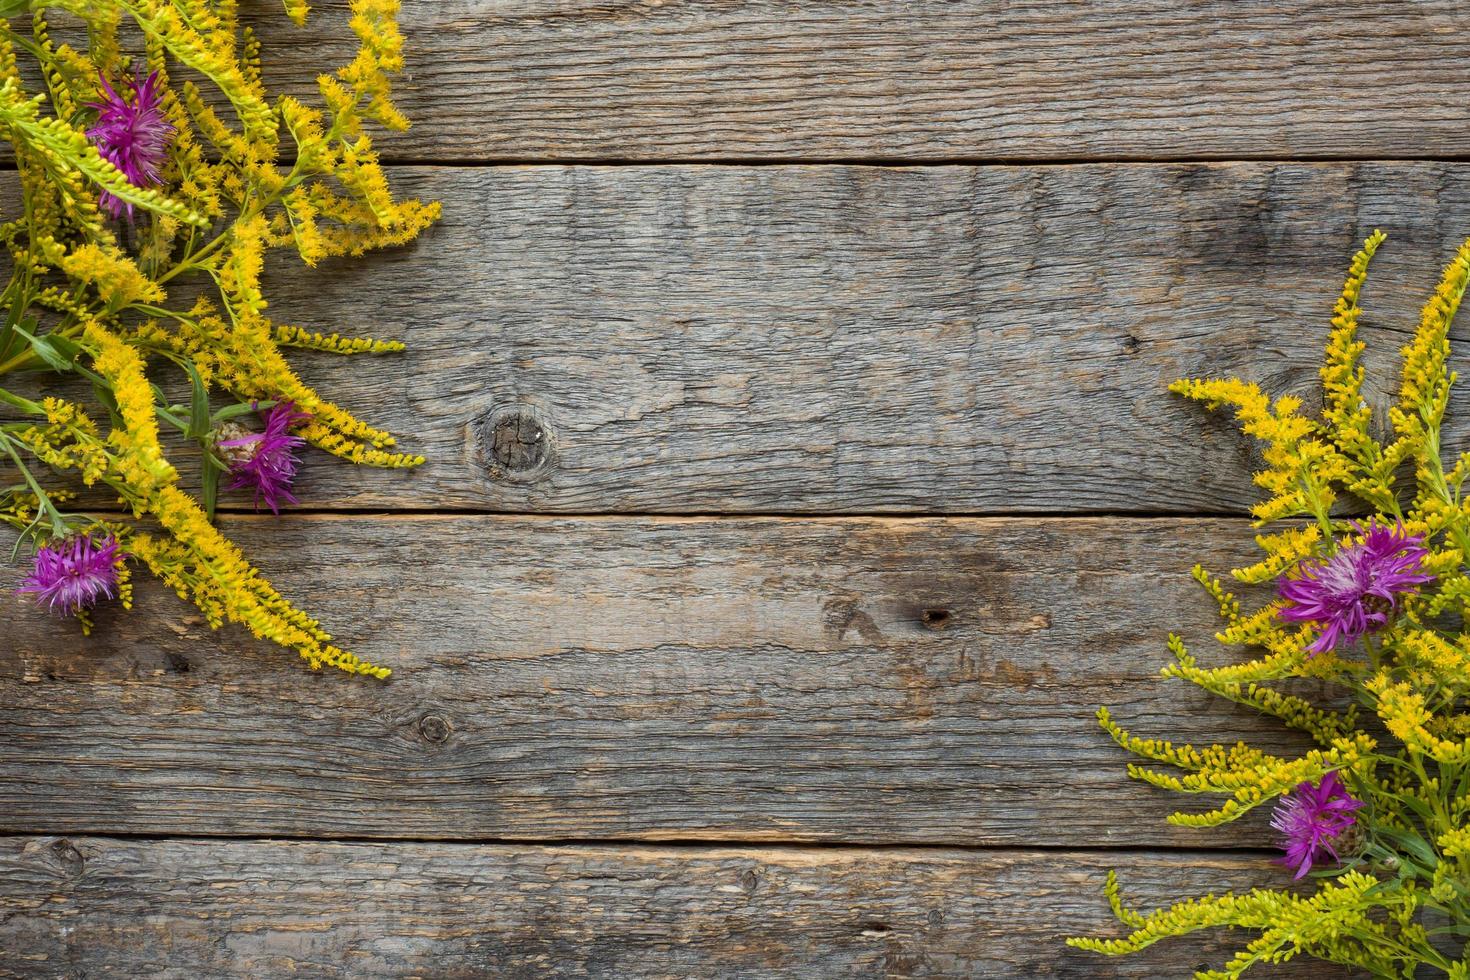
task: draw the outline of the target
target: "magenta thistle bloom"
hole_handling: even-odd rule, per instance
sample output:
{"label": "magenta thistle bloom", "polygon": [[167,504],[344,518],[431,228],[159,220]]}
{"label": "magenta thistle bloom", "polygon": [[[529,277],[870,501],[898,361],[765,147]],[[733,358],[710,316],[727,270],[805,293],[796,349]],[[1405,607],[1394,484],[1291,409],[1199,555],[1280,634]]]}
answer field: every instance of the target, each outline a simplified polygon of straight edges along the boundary
{"label": "magenta thistle bloom", "polygon": [[1296,868],[1295,878],[1300,879],[1308,873],[1315,862],[1329,856],[1341,864],[1341,857],[1336,849],[1343,836],[1357,822],[1354,813],[1365,804],[1351,795],[1342,784],[1336,772],[1328,772],[1316,786],[1304,781],[1278,802],[1271,821],[1272,827],[1282,835],[1280,842],[1285,854],[1280,863]]}
{"label": "magenta thistle bloom", "polygon": [[1370,523],[1368,527],[1356,526],[1363,539],[1358,543],[1340,548],[1329,560],[1300,565],[1300,577],[1283,579],[1278,586],[1279,596],[1293,604],[1278,610],[1278,617],[1289,623],[1311,622],[1320,626],[1320,635],[1307,649],[1313,654],[1328,652],[1343,642],[1352,642],[1383,627],[1396,606],[1398,596],[1417,592],[1418,585],[1432,581],[1435,576],[1418,572],[1426,556],[1422,537],[1405,535],[1402,527],[1392,528]]}
{"label": "magenta thistle bloom", "polygon": [[118,584],[117,564],[122,557],[117,540],[110,535],[98,542],[88,535],[76,535],[38,549],[35,558],[34,569],[17,590],[17,594],[35,594],[40,602],[61,615],[74,615],[93,606],[102,598],[114,598]]}
{"label": "magenta thistle bloom", "polygon": [[[130,183],[142,189],[162,184],[161,170],[164,164],[167,144],[175,130],[163,115],[161,89],[155,72],[140,80],[136,75],[127,81],[132,100],[118,94],[104,77],[100,79],[104,100],[87,105],[98,112],[97,122],[86,133],[100,154],[122,172]],[[134,206],[104,191],[99,200],[118,219],[125,211],[130,221],[134,218]]]}
{"label": "magenta thistle bloom", "polygon": [[250,489],[254,491],[257,511],[262,502],[278,515],[280,503],[297,503],[290,491],[299,464],[294,451],[304,445],[306,440],[289,433],[290,428],[297,423],[310,418],[309,414],[297,411],[293,401],[281,401],[264,414],[265,431],[219,441],[215,444],[223,451],[234,479],[227,489]]}

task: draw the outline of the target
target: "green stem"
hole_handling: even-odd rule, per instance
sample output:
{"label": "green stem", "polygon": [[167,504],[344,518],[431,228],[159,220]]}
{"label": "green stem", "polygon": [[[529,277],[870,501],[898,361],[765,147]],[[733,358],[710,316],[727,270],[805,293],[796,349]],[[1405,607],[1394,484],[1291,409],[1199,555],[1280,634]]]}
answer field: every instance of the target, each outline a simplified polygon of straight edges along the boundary
{"label": "green stem", "polygon": [[[232,230],[243,221],[259,215],[284,197],[284,193],[278,192],[269,198],[250,200],[248,195],[230,229],[222,232],[196,252],[188,254],[173,267],[154,280],[161,285],[183,273],[198,267],[201,261],[209,257],[230,239]],[[299,157],[284,180],[283,191],[294,187],[307,175],[300,173],[300,162]]]}
{"label": "green stem", "polygon": [[1461,554],[1461,565],[1470,562],[1470,538],[1462,524],[1463,514],[1458,508],[1446,480],[1441,455],[1439,419],[1424,417],[1425,433],[1424,456],[1428,480],[1433,491],[1444,503],[1450,512],[1446,525],[1447,530]]}
{"label": "green stem", "polygon": [[1303,494],[1322,531],[1324,539],[1324,544],[1330,545],[1334,536],[1334,532],[1328,511],[1320,496],[1320,489],[1314,480],[1308,475],[1302,479]]}
{"label": "green stem", "polygon": [[1375,643],[1370,635],[1365,634],[1362,638],[1362,642],[1366,650],[1369,652],[1372,666],[1375,672],[1382,667],[1382,648],[1376,643]]}
{"label": "green stem", "polygon": [[34,477],[17,450],[15,440],[7,435],[0,434],[0,441],[15,464],[28,487],[37,499],[38,517],[49,516],[55,537],[64,537],[67,531],[64,519],[51,502],[49,497]]}

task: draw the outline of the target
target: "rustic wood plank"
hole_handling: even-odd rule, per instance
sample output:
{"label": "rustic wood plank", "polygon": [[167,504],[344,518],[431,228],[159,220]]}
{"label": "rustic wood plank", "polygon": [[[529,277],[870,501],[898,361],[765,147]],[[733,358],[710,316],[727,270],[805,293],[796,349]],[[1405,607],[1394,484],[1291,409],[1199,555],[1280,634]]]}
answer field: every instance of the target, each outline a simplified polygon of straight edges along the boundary
{"label": "rustic wood plank", "polygon": [[[1118,866],[1131,900],[1146,908],[1191,895],[1281,882],[1285,873],[1257,858],[1192,853],[986,852],[944,850],[633,848],[54,838],[0,838],[0,972],[16,975],[433,977],[525,976],[806,978],[822,976],[1084,978],[1177,976],[1225,960],[1231,935],[1161,944],[1139,956],[1115,961],[1062,946],[1069,933],[1117,933],[1098,890],[1106,868]],[[1301,962],[1272,975],[1336,977],[1337,971]]]}
{"label": "rustic wood plank", "polygon": [[[1464,154],[1470,150],[1470,109],[1459,95],[1470,50],[1459,8],[1449,0],[1379,3],[1368,0],[1282,0],[1266,3],[1112,0],[1106,3],[868,0],[633,2],[622,0],[408,0],[403,4],[411,70],[399,92],[415,129],[381,141],[391,155],[419,160],[956,159],[1014,160],[1107,158],[1372,157]],[[321,0],[316,27],[292,29],[269,0],[248,3],[272,53],[271,79],[291,91],[313,92],[316,73],[346,57],[344,0]]]}
{"label": "rustic wood plank", "polygon": [[[366,262],[274,268],[274,314],[324,329],[375,330],[407,339],[410,353],[380,364],[304,355],[297,363],[326,391],[406,435],[405,444],[431,458],[422,472],[387,474],[313,460],[300,485],[308,506],[582,512],[1240,512],[1254,501],[1251,448],[1230,424],[1165,392],[1178,376],[1240,373],[1276,389],[1312,396],[1330,311],[1356,243],[1377,225],[1391,232],[1365,297],[1374,401],[1396,387],[1396,355],[1443,263],[1470,228],[1470,165],[1415,164],[1277,164],[956,168],[778,167],[402,169],[403,189],[447,201],[445,222],[417,246]],[[1470,399],[1456,398],[1447,445],[1470,436]]]}
{"label": "rustic wood plank", "polygon": [[8,592],[20,570],[0,568],[0,604],[8,638],[0,657],[0,831],[503,839],[665,839],[955,844],[1261,846],[1270,843],[1263,816],[1221,833],[1168,829],[1161,817],[1188,801],[1126,780],[1123,754],[1096,728],[1091,712],[1105,702],[1141,734],[1232,741],[1242,736],[1288,752],[1301,744],[1253,713],[1156,677],[1169,628],[1197,641],[1202,659],[1213,658],[1214,609],[1186,573],[1196,559],[1221,569],[1244,563],[1253,547],[1243,522],[1158,520],[342,518],[232,519],[229,530],[287,594],[300,597],[362,655],[398,669],[388,684],[305,670],[291,653],[206,630],[175,597],[145,587],[133,616],[104,612],[91,641]]}

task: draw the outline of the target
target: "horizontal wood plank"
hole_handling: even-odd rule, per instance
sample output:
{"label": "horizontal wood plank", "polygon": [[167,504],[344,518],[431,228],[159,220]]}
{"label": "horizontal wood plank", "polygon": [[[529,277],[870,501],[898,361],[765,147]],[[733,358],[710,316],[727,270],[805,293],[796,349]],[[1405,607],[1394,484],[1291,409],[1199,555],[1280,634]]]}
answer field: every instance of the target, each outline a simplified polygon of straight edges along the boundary
{"label": "horizontal wood plank", "polygon": [[[242,841],[163,841],[84,838],[0,838],[0,972],[16,976],[63,975],[400,977],[691,977],[807,978],[817,976],[1084,978],[1183,976],[1199,964],[1219,965],[1246,938],[1225,933],[1161,944],[1136,957],[1112,959],[1068,949],[1061,942],[1069,934],[1119,934],[1099,891],[1106,868],[1118,866],[1129,900],[1146,908],[1202,893],[1281,883],[1286,873],[1258,858],[1182,853],[1005,852],[500,846]],[[1272,975],[1336,977],[1339,971],[1297,962]]]}
{"label": "horizontal wood plank", "polygon": [[[1470,109],[1459,95],[1470,50],[1458,6],[1448,0],[1384,3],[1361,0],[1278,0],[1274,2],[1125,0],[1096,3],[870,0],[634,2],[619,0],[405,0],[403,10],[410,65],[398,99],[416,126],[381,143],[393,157],[428,161],[754,159],[984,160],[1425,156],[1470,153]],[[347,57],[345,0],[319,0],[314,27],[294,30],[269,0],[245,4],[266,41],[271,80],[289,92],[313,92],[316,74]]]}
{"label": "horizontal wood plank", "polygon": [[310,675],[292,653],[207,629],[178,599],[144,583],[135,613],[104,609],[91,640],[9,592],[20,570],[0,568],[0,611],[8,632],[0,657],[0,831],[466,839],[638,839],[1018,845],[1269,846],[1264,814],[1214,833],[1168,828],[1161,819],[1173,809],[1204,804],[1127,781],[1124,754],[1097,729],[1092,711],[1104,702],[1142,735],[1231,742],[1240,737],[1286,752],[1302,744],[1256,714],[1156,676],[1170,628],[1195,641],[1205,662],[1229,657],[1212,642],[1216,613],[1186,571],[1197,559],[1221,570],[1245,562],[1254,549],[1243,522],[1152,520],[339,518],[233,519],[226,526],[286,594],[301,598],[359,654],[397,669],[387,684],[328,672]]}
{"label": "horizontal wood plank", "polygon": [[[1356,244],[1376,226],[1391,232],[1365,296],[1371,399],[1382,407],[1397,384],[1397,355],[1444,263],[1470,228],[1470,164],[1240,164],[897,169],[860,167],[403,169],[402,189],[446,201],[446,219],[418,245],[362,262],[273,266],[272,311],[282,322],[404,337],[410,353],[375,363],[310,354],[296,358],[306,376],[343,403],[389,426],[431,461],[414,474],[353,469],[315,454],[299,485],[306,506],[561,512],[1243,512],[1254,500],[1252,447],[1232,425],[1164,391],[1175,377],[1240,373],[1277,391],[1313,396],[1330,312]],[[1456,396],[1446,442],[1453,448],[1470,435],[1470,399]]]}

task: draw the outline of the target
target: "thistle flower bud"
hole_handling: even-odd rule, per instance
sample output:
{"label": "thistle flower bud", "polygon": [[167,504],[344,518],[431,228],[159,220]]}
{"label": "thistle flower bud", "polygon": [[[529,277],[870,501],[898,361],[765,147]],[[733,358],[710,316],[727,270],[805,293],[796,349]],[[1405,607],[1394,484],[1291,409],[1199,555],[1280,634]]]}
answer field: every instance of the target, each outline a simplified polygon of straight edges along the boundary
{"label": "thistle flower bud", "polygon": [[305,444],[305,440],[288,432],[292,426],[311,417],[306,413],[296,411],[294,403],[282,400],[264,414],[265,432],[254,432],[237,423],[226,422],[216,431],[229,437],[216,439],[216,449],[229,467],[233,480],[228,489],[249,489],[254,492],[257,511],[263,502],[274,514],[279,514],[280,503],[297,503],[290,490],[299,464],[294,451]]}
{"label": "thistle flower bud", "polygon": [[[100,102],[89,103],[87,107],[98,111],[97,123],[85,133],[101,155],[124,175],[130,183],[141,189],[162,185],[162,169],[166,160],[167,145],[175,130],[164,116],[162,91],[157,72],[142,78],[136,76],[126,82],[131,98],[120,95],[103,77],[99,79],[103,97]],[[130,222],[134,216],[134,206],[104,191],[99,202],[116,218],[126,214]]]}

